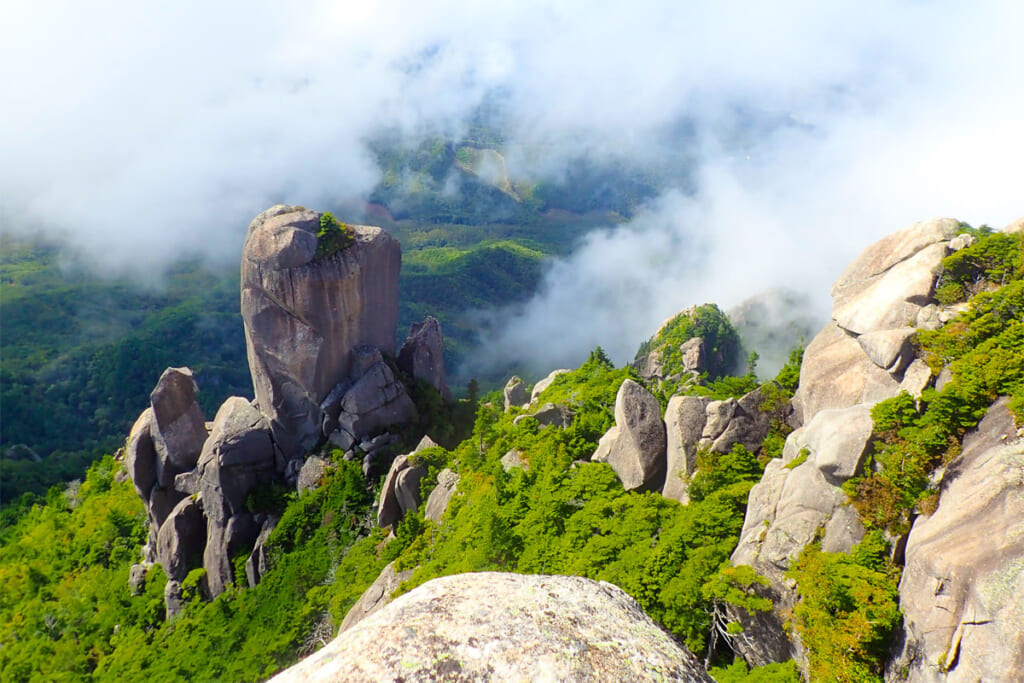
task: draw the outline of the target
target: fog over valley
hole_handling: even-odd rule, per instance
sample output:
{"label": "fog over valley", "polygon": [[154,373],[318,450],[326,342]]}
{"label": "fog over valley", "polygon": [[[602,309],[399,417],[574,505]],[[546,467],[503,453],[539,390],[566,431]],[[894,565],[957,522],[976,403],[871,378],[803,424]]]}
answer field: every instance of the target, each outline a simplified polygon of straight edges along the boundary
{"label": "fog over valley", "polygon": [[588,232],[570,253],[546,264],[540,288],[528,302],[477,313],[484,337],[468,368],[519,361],[537,372],[577,364],[599,343],[617,363],[624,363],[665,318],[691,304],[714,301],[726,308],[770,287],[783,287],[814,296],[807,305],[823,319],[829,282],[865,244],[910,222],[940,215],[999,227],[1018,217],[1024,184],[1024,87],[1019,38],[1024,8],[1015,2],[860,2],[698,3],[468,2],[443,3],[224,2],[142,6],[125,2],[6,3],[0,11],[0,68],[7,104],[0,112],[0,226],[4,232],[46,234],[77,250],[102,273],[150,275],[174,256],[198,253],[216,265],[236,262],[248,220],[276,201],[325,208],[366,201],[384,176],[370,145],[383,137],[412,147],[429,135],[458,141],[480,123],[499,129],[509,178],[554,184],[572,182],[571,165],[578,162],[656,174],[658,191],[623,222]]}

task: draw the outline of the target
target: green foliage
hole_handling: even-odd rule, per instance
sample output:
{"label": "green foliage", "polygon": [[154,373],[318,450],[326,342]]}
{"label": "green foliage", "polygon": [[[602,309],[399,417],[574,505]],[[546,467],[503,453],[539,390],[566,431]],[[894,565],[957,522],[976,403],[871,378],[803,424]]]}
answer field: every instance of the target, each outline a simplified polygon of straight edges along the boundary
{"label": "green foliage", "polygon": [[876,536],[865,540],[869,547],[855,547],[850,554],[823,552],[814,545],[806,547],[787,575],[797,581],[800,600],[793,611],[793,624],[807,648],[811,680],[848,681],[882,681],[882,671],[893,633],[900,623],[901,616],[898,605],[899,569],[880,563]]}
{"label": "green foliage", "polygon": [[675,377],[683,374],[682,356],[680,348],[683,343],[695,337],[700,337],[704,340],[708,377],[712,380],[721,378],[738,365],[741,348],[739,335],[723,312],[714,304],[704,304],[680,313],[665,324],[654,337],[642,343],[636,355],[638,359],[656,350],[660,352],[664,377]]}
{"label": "green foliage", "polygon": [[753,453],[741,444],[736,443],[728,453],[720,453],[710,450],[699,450],[697,457],[697,470],[690,484],[689,493],[692,501],[702,501],[716,491],[738,484],[748,484],[748,488],[759,480],[764,469]]}
{"label": "green foliage", "polygon": [[715,666],[708,671],[717,683],[800,683],[801,679],[796,664],[791,661],[783,663],[773,663],[749,669],[743,660],[737,659],[731,666],[719,668]]}
{"label": "green foliage", "polygon": [[802,364],[804,349],[802,343],[791,351],[786,364],[781,368],[775,379],[776,382],[791,395],[796,392],[799,384],[800,369]]}
{"label": "green foliage", "polygon": [[757,595],[754,588],[755,585],[766,586],[770,584],[768,579],[757,574],[752,567],[745,565],[733,566],[727,561],[719,569],[702,587],[702,593],[706,599],[720,602],[742,608],[746,610],[763,612],[771,610],[773,606],[771,600]]}
{"label": "green foliage", "polygon": [[786,464],[787,469],[792,470],[802,464],[807,460],[810,455],[810,450],[804,447],[794,459],[790,462]]}
{"label": "green foliage", "polygon": [[960,301],[991,286],[1000,286],[1011,280],[1018,280],[1024,277],[1024,234],[1008,234],[994,231],[986,226],[976,229],[966,226],[962,232],[975,236],[976,241],[970,246],[955,252],[943,260],[937,283],[936,296],[940,303],[946,305]]}
{"label": "green foliage", "polygon": [[320,217],[317,235],[318,241],[314,259],[319,260],[330,256],[351,246],[355,243],[355,233],[349,226],[340,222],[329,212],[325,212]]}

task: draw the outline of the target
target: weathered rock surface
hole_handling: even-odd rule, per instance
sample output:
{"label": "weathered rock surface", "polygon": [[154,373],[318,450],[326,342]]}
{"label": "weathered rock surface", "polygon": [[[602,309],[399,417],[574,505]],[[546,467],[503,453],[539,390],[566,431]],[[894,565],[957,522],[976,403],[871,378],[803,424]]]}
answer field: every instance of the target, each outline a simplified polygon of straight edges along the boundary
{"label": "weathered rock surface", "polygon": [[763,592],[775,605],[775,612],[758,615],[737,614],[749,637],[736,643],[747,662],[759,664],[801,656],[799,644],[787,642],[783,626],[784,614],[794,606],[796,596],[784,574],[803,548],[818,537],[819,530],[825,528],[821,546],[829,552],[845,552],[863,538],[864,530],[839,485],[861,469],[869,444],[873,426],[868,405],[859,405],[851,408],[820,411],[810,423],[790,434],[785,444],[783,458],[769,461],[760,482],[752,488],[740,540],[730,559],[734,565],[749,565],[772,582]]}
{"label": "weathered rock surface", "polygon": [[503,390],[505,405],[505,412],[509,411],[513,406],[520,407],[526,404],[529,400],[523,380],[517,376],[513,376],[507,383]]}
{"label": "weathered rock surface", "polygon": [[153,424],[152,435],[157,454],[165,468],[169,466],[179,472],[189,470],[195,466],[207,435],[204,418],[194,395],[198,390],[190,368],[168,368],[163,372],[150,396],[153,413]]}
{"label": "weathered rock surface", "polygon": [[150,493],[157,482],[157,456],[151,433],[151,426],[153,422],[153,416],[152,407],[144,410],[137,419],[130,431],[126,447],[125,458],[126,468],[137,492],[144,501],[148,501]]}
{"label": "weathered rock surface", "polygon": [[379,350],[375,347],[361,346],[352,351],[357,363],[352,370],[354,383],[344,393],[340,401],[337,419],[337,430],[351,436],[354,442],[359,442],[379,430],[410,421],[416,414],[416,409],[404,386],[395,376],[391,368],[384,360]]}
{"label": "weathered rock surface", "polygon": [[259,525],[250,512],[242,512],[227,519],[226,523],[207,518],[207,541],[203,556],[203,567],[206,571],[206,581],[211,597],[217,597],[230,585],[234,585],[236,579],[232,559],[240,553],[249,554],[260,531]]}
{"label": "weathered rock surface", "polygon": [[260,522],[260,531],[254,544],[253,549],[246,563],[246,579],[250,587],[256,586],[269,569],[266,548],[266,544],[279,519],[275,516],[267,516]]}
{"label": "weathered rock surface", "polygon": [[437,680],[464,681],[711,681],[698,660],[651,621],[632,598],[613,585],[576,577],[481,573],[438,578],[402,596],[339,635],[329,646],[272,679],[275,683],[328,681]]}
{"label": "weathered rock surface", "polygon": [[703,338],[699,337],[694,337],[683,343],[680,348],[683,371],[687,373],[698,375],[705,370],[706,364],[706,359],[705,344]]}
{"label": "weathered rock surface", "polygon": [[166,618],[169,620],[175,617],[183,611],[185,606],[182,591],[182,587],[180,582],[176,580],[170,580],[165,584],[164,594]]}
{"label": "weathered rock surface", "polygon": [[440,523],[449,503],[457,488],[460,476],[446,467],[438,473],[437,484],[428,497],[423,517],[436,523]]}
{"label": "weathered rock surface", "polygon": [[330,463],[326,460],[317,456],[311,456],[306,459],[301,468],[297,480],[297,489],[300,493],[314,489],[318,487],[321,480],[328,470]]}
{"label": "weathered rock surface", "polygon": [[410,332],[399,352],[397,359],[398,367],[417,381],[424,381],[438,391],[444,400],[451,401],[452,396],[447,384],[443,353],[444,340],[439,321],[431,315],[423,321],[412,325]]}
{"label": "weathered rock surface", "polygon": [[689,503],[688,487],[690,478],[695,472],[698,446],[704,426],[707,420],[706,410],[710,400],[704,397],[686,396],[673,396],[668,403],[665,415],[667,438],[667,473],[662,495],[685,504]]}
{"label": "weathered rock surface", "polygon": [[398,456],[392,463],[381,489],[380,500],[378,506],[377,521],[379,527],[391,526],[401,520],[406,512],[417,510],[422,501],[420,496],[419,487],[420,480],[427,474],[427,468],[422,465],[412,465],[411,456],[425,448],[437,446],[431,438],[425,436],[412,453]]}
{"label": "weathered rock surface", "polygon": [[242,311],[250,369],[259,408],[267,416],[275,442],[288,460],[301,455],[325,436],[321,431],[323,416],[320,406],[330,391],[350,374],[353,348],[368,344],[394,355],[398,310],[398,278],[401,260],[399,244],[380,228],[351,225],[356,243],[330,256],[314,260],[320,213],[280,204],[260,214],[250,224],[242,256]]}
{"label": "weathered rock surface", "polygon": [[134,596],[140,595],[144,592],[146,580],[147,566],[137,563],[130,566],[128,584],[130,593]]}
{"label": "weathered rock surface", "polygon": [[211,433],[203,448],[198,465],[198,469],[206,516],[217,522],[224,522],[231,516],[245,511],[245,497],[258,482],[273,478],[275,471],[275,452],[267,422],[254,405],[243,397],[230,397],[222,404],[214,420]]}
{"label": "weathered rock surface", "polygon": [[620,478],[626,490],[634,490],[646,486],[652,486],[660,490],[664,482],[666,455],[666,436],[665,425],[661,418],[660,407],[656,398],[639,384],[627,378],[617,392],[614,412],[616,423],[601,439],[592,460],[609,464]]}
{"label": "weathered rock surface", "polygon": [[534,412],[516,416],[513,420],[513,424],[518,424],[527,418],[531,418],[536,419],[540,426],[544,427],[551,426],[566,428],[573,422],[574,413],[566,406],[549,402]]}
{"label": "weathered rock surface", "polygon": [[752,452],[757,450],[769,431],[772,413],[761,409],[764,399],[762,390],[759,388],[738,399],[712,402],[707,405],[707,421],[703,431],[700,445],[720,453],[727,453],[737,444],[741,444]]}
{"label": "weathered rock surface", "polygon": [[206,524],[200,502],[189,497],[180,501],[160,527],[157,538],[157,556],[168,578],[180,581],[184,579],[190,567],[198,564],[197,560],[202,556],[206,539]]}
{"label": "weathered rock surface", "polygon": [[976,430],[965,437],[963,453],[948,466],[942,480],[939,504],[933,515],[916,518],[906,546],[906,565],[899,591],[906,635],[901,654],[890,668],[894,672],[909,671],[908,681],[1005,681],[1010,673],[1024,671],[1024,467],[1024,442],[1020,441],[1004,398],[994,405]]}
{"label": "weathered rock surface", "polygon": [[352,607],[345,616],[339,629],[339,635],[355,625],[390,602],[391,597],[403,581],[407,580],[414,570],[408,569],[398,573],[395,569],[395,561],[385,566],[377,578]]}

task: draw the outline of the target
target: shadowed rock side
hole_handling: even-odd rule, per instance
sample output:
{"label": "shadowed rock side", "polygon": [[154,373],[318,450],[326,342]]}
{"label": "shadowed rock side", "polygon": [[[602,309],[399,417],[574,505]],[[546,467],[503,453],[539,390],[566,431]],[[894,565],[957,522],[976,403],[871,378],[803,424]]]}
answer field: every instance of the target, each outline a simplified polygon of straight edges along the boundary
{"label": "shadowed rock side", "polygon": [[320,405],[332,390],[348,376],[353,364],[352,350],[359,345],[374,346],[389,355],[394,356],[398,309],[398,279],[402,255],[398,243],[379,227],[351,226],[356,242],[332,255],[315,258],[321,213],[280,204],[260,214],[251,222],[243,251],[241,305],[249,362],[257,404],[269,421],[274,440],[287,459],[298,457],[327,436],[322,433],[323,415]]}
{"label": "shadowed rock side", "polygon": [[900,585],[900,600],[906,633],[901,653],[890,666],[890,680],[958,682],[1008,680],[1024,671],[1024,441],[1019,437],[1005,399],[998,400],[976,430],[965,437],[963,453],[947,466],[940,485],[940,501],[933,515],[916,519],[906,547],[906,567]]}
{"label": "shadowed rock side", "polygon": [[578,577],[521,575],[501,573],[478,573],[438,578],[393,601],[344,632],[322,650],[270,680],[275,683],[344,681],[361,682],[400,680],[411,681],[677,681],[712,682],[695,656],[656,626],[635,601],[614,585]]}

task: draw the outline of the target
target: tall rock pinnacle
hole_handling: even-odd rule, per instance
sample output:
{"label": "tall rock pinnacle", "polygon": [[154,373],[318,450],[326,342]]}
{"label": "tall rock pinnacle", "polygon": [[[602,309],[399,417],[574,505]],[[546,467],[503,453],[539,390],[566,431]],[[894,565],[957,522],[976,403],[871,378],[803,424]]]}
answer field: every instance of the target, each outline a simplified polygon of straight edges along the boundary
{"label": "tall rock pinnacle", "polygon": [[269,422],[274,440],[286,459],[297,457],[324,438],[322,402],[338,384],[348,378],[353,365],[353,348],[362,345],[376,347],[394,356],[398,309],[398,280],[401,261],[400,245],[387,232],[375,227],[349,225],[353,241],[333,254],[317,256],[322,213],[280,204],[258,215],[249,226],[241,263],[241,310],[244,323],[248,359],[258,406]]}

